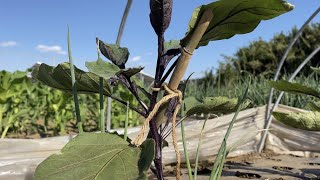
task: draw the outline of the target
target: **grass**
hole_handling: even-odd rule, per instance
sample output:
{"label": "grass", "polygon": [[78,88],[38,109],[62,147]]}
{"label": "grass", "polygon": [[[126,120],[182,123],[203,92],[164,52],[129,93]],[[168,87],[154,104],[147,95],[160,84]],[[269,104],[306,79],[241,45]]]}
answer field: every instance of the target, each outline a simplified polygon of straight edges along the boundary
{"label": "grass", "polygon": [[[207,85],[199,83],[196,81],[190,81],[188,86],[186,90],[186,97],[193,96],[201,100],[203,97],[218,96],[225,96],[230,98],[239,97],[246,91],[245,82],[248,82],[248,78],[241,78],[237,81],[233,82],[223,86],[222,85],[218,88],[219,83],[211,84]],[[247,98],[251,100],[254,107],[263,105],[267,104],[269,95],[270,87],[267,83],[268,79],[261,77],[253,77],[248,94]],[[308,97],[300,95],[285,93],[285,94],[280,103],[286,105],[299,108],[305,108],[308,102],[315,99],[312,97]],[[308,77],[301,76],[296,78],[295,82],[301,83],[307,86],[314,87],[312,88],[320,89],[318,78],[316,75],[313,74]],[[274,99],[281,93],[279,92],[275,92]],[[282,79],[287,79],[286,76]]]}

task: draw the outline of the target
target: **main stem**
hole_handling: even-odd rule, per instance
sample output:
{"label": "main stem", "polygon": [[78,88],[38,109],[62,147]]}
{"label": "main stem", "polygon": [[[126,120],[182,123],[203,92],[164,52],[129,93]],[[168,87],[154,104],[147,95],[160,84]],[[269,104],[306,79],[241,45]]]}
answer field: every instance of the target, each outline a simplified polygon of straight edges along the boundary
{"label": "main stem", "polygon": [[[153,118],[150,122],[149,127],[150,125],[150,131],[153,139],[155,140],[156,144],[155,151],[156,149],[154,162],[157,172],[157,177],[159,180],[163,180],[164,179],[163,175],[162,160],[162,149],[161,144],[162,146],[162,140],[157,127],[155,118]],[[157,66],[156,70],[154,88],[158,88],[161,87],[161,71],[162,59],[164,48],[164,38],[163,34],[162,34],[158,36],[158,51]],[[153,91],[150,106],[148,112],[149,113],[152,111],[157,101],[158,92],[157,91]]]}
{"label": "main stem", "polygon": [[[175,69],[168,85],[169,89],[176,90],[180,82],[184,75],[193,52],[198,45],[208,26],[212,18],[213,18],[212,11],[206,10],[203,14],[190,39],[186,46],[182,50],[181,55],[179,58]],[[157,170],[157,178],[161,180],[163,179],[162,160],[162,147],[161,149],[162,142],[162,138],[158,131],[158,127],[167,120],[166,115],[165,117],[166,108],[159,112],[157,116],[150,121],[150,130],[152,137],[156,143],[156,152],[154,162],[155,166]],[[155,77],[155,81],[154,88],[161,88],[161,77],[163,73],[163,55],[164,45],[163,47],[164,39],[163,34],[158,36],[158,52],[157,67]],[[150,104],[149,113],[153,109],[156,103],[157,99],[158,92],[154,91],[152,94],[152,99]]]}

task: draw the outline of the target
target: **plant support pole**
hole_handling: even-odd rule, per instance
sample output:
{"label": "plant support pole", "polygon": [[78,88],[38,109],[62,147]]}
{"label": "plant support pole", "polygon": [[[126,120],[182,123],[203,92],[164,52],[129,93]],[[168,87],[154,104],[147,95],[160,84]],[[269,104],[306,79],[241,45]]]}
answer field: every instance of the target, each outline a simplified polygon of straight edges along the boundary
{"label": "plant support pole", "polygon": [[121,40],[124,29],[128,15],[131,7],[132,1],[133,0],[128,0],[123,14],[120,26],[118,32],[116,43],[118,45],[120,45]]}
{"label": "plant support pole", "polygon": [[111,128],[111,105],[112,107],[111,102],[112,100],[109,96],[107,99],[107,107],[106,114],[107,112],[106,121],[106,131],[109,132],[110,132]]}
{"label": "plant support pole", "polygon": [[104,114],[105,116],[104,105],[104,96],[103,92],[104,88],[103,86],[104,82],[103,81],[103,77],[100,77],[99,80],[99,90],[100,106],[100,125],[101,133],[105,132],[106,131],[105,126],[105,119]]}

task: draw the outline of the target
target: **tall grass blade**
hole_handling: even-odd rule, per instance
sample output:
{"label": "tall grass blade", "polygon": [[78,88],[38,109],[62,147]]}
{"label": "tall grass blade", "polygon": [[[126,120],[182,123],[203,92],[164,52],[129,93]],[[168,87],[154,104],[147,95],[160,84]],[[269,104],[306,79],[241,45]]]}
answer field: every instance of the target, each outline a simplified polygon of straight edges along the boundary
{"label": "tall grass blade", "polygon": [[194,180],[198,179],[197,178],[197,173],[198,163],[200,152],[202,140],[203,133],[206,123],[209,118],[209,115],[205,120],[202,127],[200,134],[198,145],[196,153],[195,167],[194,174]]}
{"label": "tall grass blade", "polygon": [[220,162],[220,165],[219,165],[216,177],[216,179],[220,179],[224,165],[227,154],[227,152],[226,148],[224,148],[222,158]]}
{"label": "tall grass blade", "polygon": [[[187,147],[186,146],[185,133],[184,124],[182,120],[181,122],[181,131],[183,146],[184,153],[185,157],[185,161],[187,166],[188,172],[189,180],[193,180],[192,171],[189,158],[188,153]],[[182,102],[181,115],[183,116],[185,115],[184,108],[185,110],[185,105],[183,101]],[[173,126],[172,128],[174,128]]]}
{"label": "tall grass blade", "polygon": [[186,146],[185,135],[184,124],[185,123],[181,122],[181,133],[182,137],[183,147],[185,158],[186,163],[188,171],[189,180],[193,180],[192,171],[189,158],[188,153],[188,151]]}
{"label": "tall grass blade", "polygon": [[237,106],[237,110],[232,120],[231,121],[226,133],[219,149],[218,154],[216,157],[212,171],[210,176],[210,180],[216,179],[216,177],[220,176],[219,171],[217,171],[219,166],[221,166],[223,167],[224,160],[226,153],[226,148],[227,144],[226,143],[229,136],[233,127],[235,121],[240,111],[241,107],[241,105],[245,100],[247,96],[249,88],[249,84],[251,83],[251,79],[250,78],[245,92],[239,102]]}
{"label": "tall grass blade", "polygon": [[77,88],[75,82],[76,82],[75,78],[74,67],[72,59],[72,56],[70,42],[70,31],[68,26],[68,52],[70,67],[72,82],[72,90],[74,99],[76,114],[78,130],[79,130],[79,133],[82,133],[83,131],[82,127],[82,123],[80,114],[80,110],[78,98],[77,93]]}
{"label": "tall grass blade", "polygon": [[[103,77],[100,77],[99,80],[99,93],[100,109],[100,127],[101,133],[106,131],[105,124],[106,124],[105,115],[104,102],[104,98],[103,89],[104,91]],[[98,61],[100,58],[100,50],[98,45],[98,41],[97,44],[97,49]]]}

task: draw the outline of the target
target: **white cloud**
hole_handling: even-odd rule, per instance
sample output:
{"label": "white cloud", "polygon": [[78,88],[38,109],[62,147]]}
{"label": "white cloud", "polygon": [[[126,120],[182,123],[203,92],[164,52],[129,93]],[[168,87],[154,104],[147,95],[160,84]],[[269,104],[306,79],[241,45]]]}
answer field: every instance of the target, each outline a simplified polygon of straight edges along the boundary
{"label": "white cloud", "polygon": [[11,47],[16,46],[19,44],[17,42],[13,41],[8,41],[4,42],[0,42],[0,47]]}
{"label": "white cloud", "polygon": [[37,45],[36,48],[38,50],[41,52],[51,52],[64,55],[67,54],[65,50],[64,52],[61,47],[56,45],[52,46],[50,46],[39,44],[41,45]]}
{"label": "white cloud", "polygon": [[137,61],[141,60],[141,56],[134,56],[132,59],[133,62],[137,62]]}

